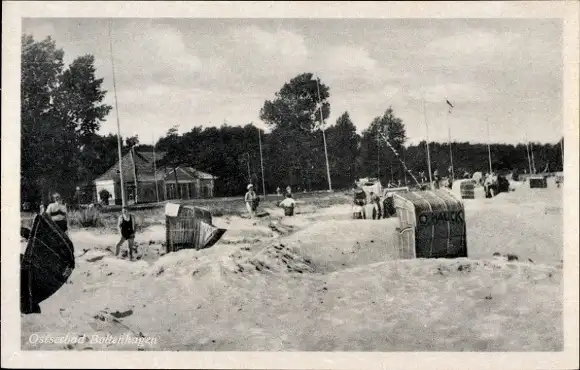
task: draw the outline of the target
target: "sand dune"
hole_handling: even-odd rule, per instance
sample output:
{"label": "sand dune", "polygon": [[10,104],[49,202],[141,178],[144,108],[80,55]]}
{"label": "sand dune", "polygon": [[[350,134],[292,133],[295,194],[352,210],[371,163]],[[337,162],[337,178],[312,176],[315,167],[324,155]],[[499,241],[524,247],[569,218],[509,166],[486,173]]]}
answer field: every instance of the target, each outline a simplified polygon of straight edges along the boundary
{"label": "sand dune", "polygon": [[[33,332],[92,336],[96,333],[118,335],[130,332],[133,336],[157,337],[157,343],[144,345],[143,349],[164,350],[369,351],[553,351],[562,349],[562,215],[559,189],[552,188],[536,191],[522,187],[514,192],[493,198],[466,201],[469,259],[399,260],[396,240],[397,219],[349,221],[349,204],[319,209],[302,204],[301,213],[292,218],[281,217],[281,210],[271,209],[271,216],[256,221],[237,217],[215,217],[215,225],[229,229],[223,239],[210,249],[200,251],[186,250],[163,255],[164,228],[155,224],[139,236],[141,260],[134,262],[112,257],[105,248],[116,243],[116,236],[83,230],[70,232],[77,251],[77,264],[69,283],[41,305],[42,315],[22,315],[22,345],[24,349],[63,349],[63,344],[31,344],[28,339]],[[134,344],[120,345],[85,343],[68,345],[70,349],[136,349]]]}

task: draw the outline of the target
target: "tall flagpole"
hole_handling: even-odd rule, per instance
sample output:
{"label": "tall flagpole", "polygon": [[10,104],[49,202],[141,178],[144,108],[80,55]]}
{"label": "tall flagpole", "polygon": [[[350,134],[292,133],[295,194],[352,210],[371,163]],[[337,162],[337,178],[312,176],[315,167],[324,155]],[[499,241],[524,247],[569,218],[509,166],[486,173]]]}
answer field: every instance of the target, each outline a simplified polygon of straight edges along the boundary
{"label": "tall flagpole", "polygon": [[378,132],[379,128],[377,126],[377,177],[379,180],[380,182],[380,144]]}
{"label": "tall flagpole", "polygon": [[531,156],[532,168],[535,175],[537,168],[536,170],[535,163],[533,148],[533,143],[530,142],[530,150]]}
{"label": "tall flagpole", "polygon": [[426,128],[426,132],[427,138],[426,142],[427,156],[428,167],[430,186],[431,184],[431,189],[434,190],[434,185],[432,179],[431,163],[429,145],[429,134],[427,118],[426,113],[425,100],[423,97],[423,103],[424,117]]}
{"label": "tall flagpole", "polygon": [[449,115],[451,114],[451,110],[448,110],[448,114],[446,116],[447,125],[448,129],[448,140],[449,150],[451,169],[451,180],[453,181],[455,180],[454,167],[452,150],[451,137],[451,133],[449,119]]}
{"label": "tall flagpole", "polygon": [[112,70],[113,83],[114,91],[115,107],[117,124],[118,132],[118,146],[119,166],[119,170],[121,193],[121,199],[122,207],[125,207],[125,196],[123,176],[122,169],[122,143],[118,110],[117,94],[116,87],[115,71],[113,54],[112,33],[112,20],[109,23],[109,31],[110,51]]}
{"label": "tall flagpole", "polygon": [[247,156],[247,162],[248,178],[248,182],[250,183],[252,182],[250,166],[250,156],[249,152],[246,152]]}
{"label": "tall flagpole", "polygon": [[329,165],[328,157],[326,140],[325,133],[323,116],[322,107],[322,103],[320,94],[319,81],[317,76],[316,80],[318,96],[318,98],[320,106],[319,108],[321,124],[321,128],[323,135],[324,146],[326,163],[327,170],[327,174],[329,189],[330,193],[332,191],[332,187],[331,180]]}
{"label": "tall flagpole", "polygon": [[448,128],[448,141],[450,158],[451,170],[451,180],[453,181],[455,180],[454,167],[452,150],[451,137],[451,132],[449,126]]}
{"label": "tall flagpole", "polygon": [[525,143],[526,147],[527,157],[529,168],[529,174],[532,175],[533,173],[532,168],[532,164],[530,156],[530,151],[529,142],[527,136],[527,128],[525,131]]}
{"label": "tall flagpole", "polygon": [[528,160],[529,170],[530,175],[533,174],[532,163],[530,155],[530,149],[529,144],[530,143],[526,142],[527,160]]}
{"label": "tall flagpole", "polygon": [[261,131],[258,127],[259,139],[259,144],[260,154],[261,166],[262,178],[262,182],[264,198],[266,199],[267,195],[266,194],[265,182],[264,173],[263,159],[262,148],[261,135]]}
{"label": "tall flagpole", "polygon": [[[406,151],[407,151],[405,147],[404,146],[402,147],[403,151],[403,162],[406,162]],[[407,184],[407,172],[404,168],[404,173],[405,187]]]}
{"label": "tall flagpole", "polygon": [[157,176],[156,159],[155,142],[154,135],[152,132],[153,160],[154,175],[155,185],[155,189],[157,202],[158,204],[160,200],[159,197],[158,185]]}
{"label": "tall flagpole", "polygon": [[487,135],[487,139],[488,155],[490,176],[493,171],[492,168],[491,156],[490,143],[490,142],[489,121],[486,117]]}

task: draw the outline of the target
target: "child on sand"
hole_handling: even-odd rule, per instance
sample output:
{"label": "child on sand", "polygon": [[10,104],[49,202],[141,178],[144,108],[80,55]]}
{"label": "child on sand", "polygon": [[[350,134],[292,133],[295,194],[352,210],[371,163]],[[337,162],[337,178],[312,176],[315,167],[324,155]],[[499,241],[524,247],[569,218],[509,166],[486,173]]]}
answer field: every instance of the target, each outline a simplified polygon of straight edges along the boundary
{"label": "child on sand", "polygon": [[127,240],[129,247],[129,256],[130,260],[133,260],[133,252],[137,251],[134,245],[135,233],[135,224],[133,215],[129,214],[127,208],[123,206],[122,213],[119,217],[118,222],[118,229],[121,235],[121,240],[117,243],[115,255],[118,256],[120,252],[120,248],[123,243]]}

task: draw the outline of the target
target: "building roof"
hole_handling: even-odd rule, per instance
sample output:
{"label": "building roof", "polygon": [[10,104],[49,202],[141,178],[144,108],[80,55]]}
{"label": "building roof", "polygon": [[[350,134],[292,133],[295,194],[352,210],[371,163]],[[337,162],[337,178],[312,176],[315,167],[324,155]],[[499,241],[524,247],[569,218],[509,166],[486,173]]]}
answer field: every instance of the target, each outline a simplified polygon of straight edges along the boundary
{"label": "building roof", "polygon": [[[181,166],[177,168],[177,174],[178,180],[197,180],[195,179],[207,180],[216,179],[217,177],[211,175],[194,169],[190,167],[185,167]],[[163,170],[162,176],[157,178],[163,178],[167,181],[174,181],[175,176],[173,168],[168,168],[167,170]]]}
{"label": "building roof", "polygon": [[[130,151],[122,157],[122,170],[124,182],[134,182],[136,173],[138,181],[173,180],[175,175],[172,168],[157,168],[155,172],[154,158],[158,161],[162,159],[166,154],[166,152],[155,152],[155,157],[152,151],[135,151],[133,156]],[[196,170],[190,167],[183,167],[179,166],[177,170],[177,174],[178,180],[209,179],[216,179],[212,175]],[[97,178],[95,182],[99,181],[116,180],[119,176],[119,164],[118,162],[102,175]],[[132,165],[134,160],[135,169]]]}

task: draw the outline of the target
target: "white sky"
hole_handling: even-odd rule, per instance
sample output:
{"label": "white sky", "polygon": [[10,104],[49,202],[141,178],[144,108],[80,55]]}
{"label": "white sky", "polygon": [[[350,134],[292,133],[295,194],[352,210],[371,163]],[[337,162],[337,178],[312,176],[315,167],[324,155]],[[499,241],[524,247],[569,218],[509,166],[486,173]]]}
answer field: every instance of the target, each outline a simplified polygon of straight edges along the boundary
{"label": "white sky", "polygon": [[[272,99],[285,82],[302,72],[317,73],[330,88],[331,115],[328,121],[333,123],[346,110],[360,132],[391,105],[396,115],[402,118],[411,142],[415,144],[426,137],[422,98],[425,97],[430,141],[447,141],[449,123],[454,141],[487,142],[486,122],[489,122],[491,141],[514,143],[525,141],[555,142],[563,135],[562,112],[563,65],[562,60],[562,25],[560,20],[490,19],[214,19],[113,19],[113,41],[120,121],[123,135],[138,135],[143,144],[178,124],[182,133],[196,126],[219,126],[225,121],[232,125],[242,125],[252,122],[261,127],[259,112],[266,99]],[[109,91],[105,102],[114,106],[111,62],[109,52],[108,19],[67,18],[23,19],[22,31],[40,39],[50,35],[65,52],[66,62],[85,54],[93,54],[96,59],[97,76],[104,78],[103,88]],[[100,133],[117,132],[114,108],[103,125]],[[456,106],[451,115],[447,114],[446,97]]]}

